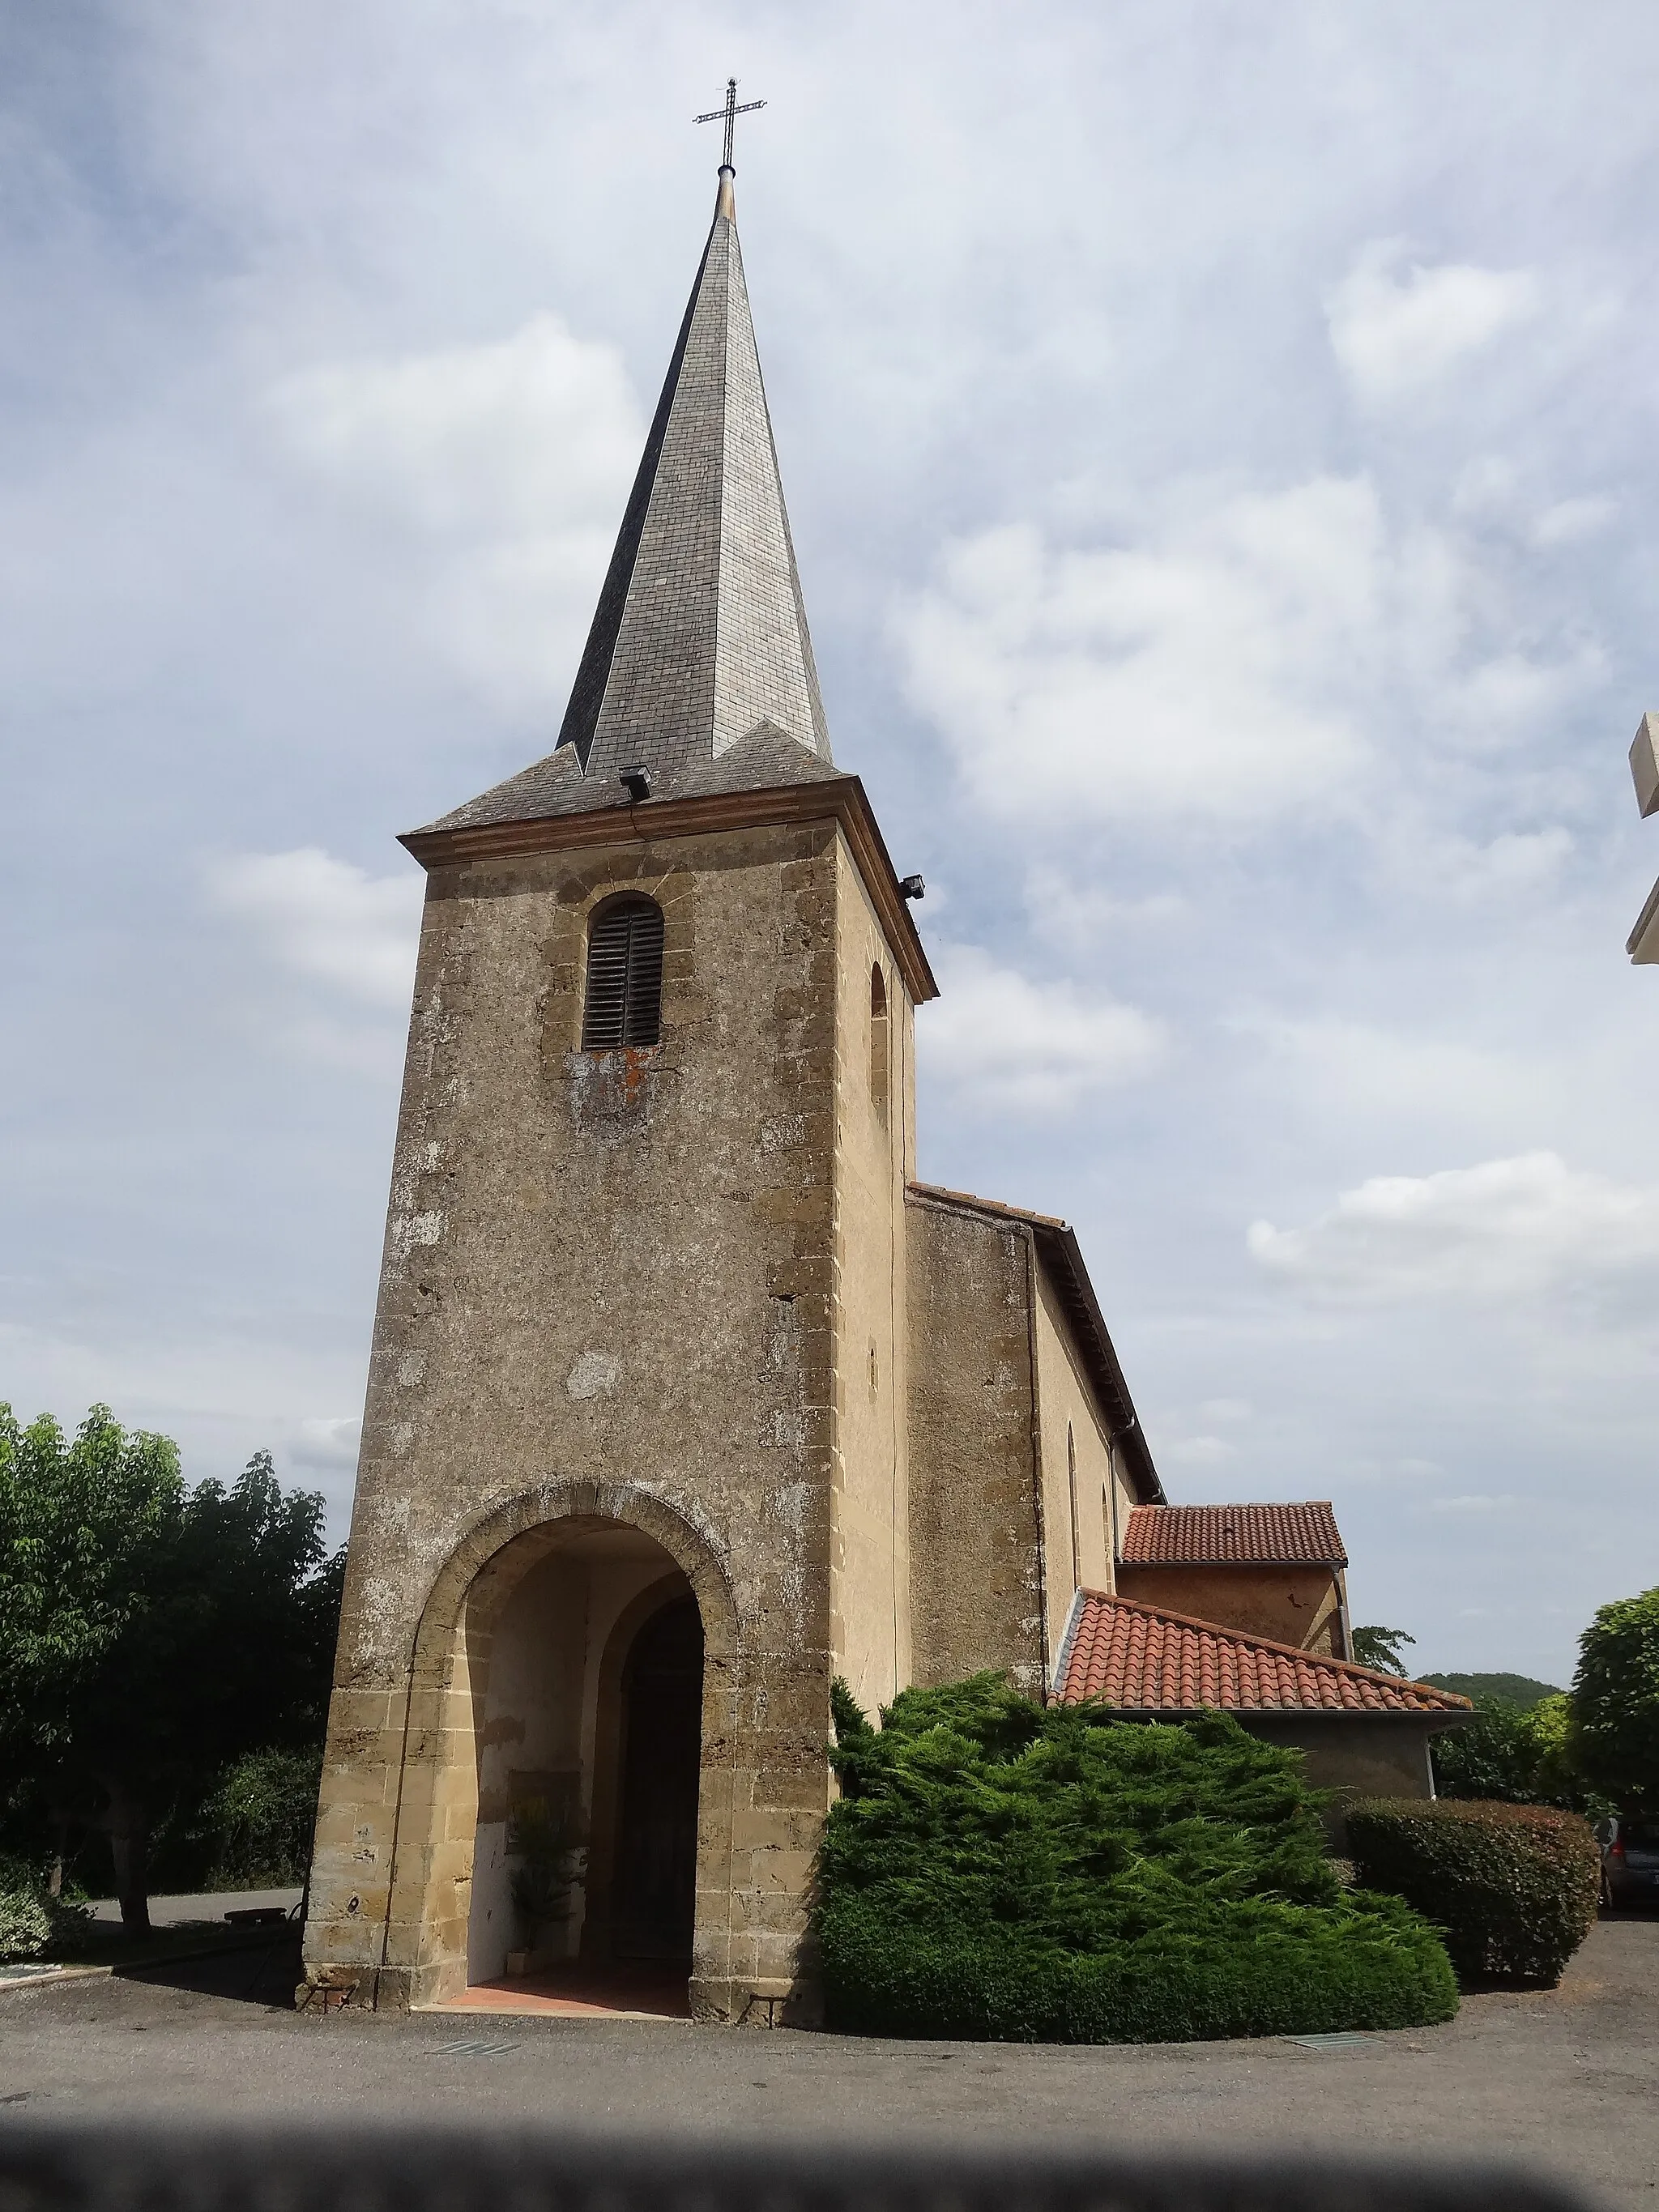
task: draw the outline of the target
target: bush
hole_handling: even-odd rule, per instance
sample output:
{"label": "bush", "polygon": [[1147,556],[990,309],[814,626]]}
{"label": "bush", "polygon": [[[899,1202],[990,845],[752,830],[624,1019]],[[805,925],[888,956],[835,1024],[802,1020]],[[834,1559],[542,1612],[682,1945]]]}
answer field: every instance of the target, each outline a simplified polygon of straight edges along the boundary
{"label": "bush", "polygon": [[1343,1892],[1297,1755],[1261,1742],[1218,1712],[1177,1726],[1129,1723],[1098,1707],[1042,1709],[989,1674],[945,1689],[904,1692],[875,1731],[839,1690],[834,1760],[844,1792],[825,1826],[815,1923],[830,2024],[846,2030],[896,2035],[1101,2042],[1168,2040],[1415,2025],[1452,2016],[1457,1993],[1445,1953],[1430,1929],[1400,1901]]}
{"label": "bush", "polygon": [[[51,1859],[0,1848],[0,1958],[37,1956],[44,1947],[55,1959],[73,1953],[83,1942],[91,1920],[90,1905],[71,1880],[58,1894],[51,1890]],[[17,1925],[33,1929],[38,1915],[44,1919],[46,1936],[29,1951],[7,1951],[5,1945],[13,1907],[18,1910]],[[33,1911],[21,1911],[22,1903],[33,1907]]]}
{"label": "bush", "polygon": [[320,1783],[321,1753],[269,1748],[244,1755],[223,1771],[202,1808],[199,1834],[214,1844],[210,1886],[216,1887],[281,1887],[302,1881],[309,1863]]}
{"label": "bush", "polygon": [[1461,1983],[1516,1979],[1553,1986],[1596,1917],[1601,1871],[1599,1851],[1583,1820],[1552,1808],[1460,1800],[1415,1801],[1358,1800],[1346,1808],[1346,1832],[1359,1880],[1371,1888],[1393,1893],[1439,1926]]}
{"label": "bush", "polygon": [[0,1961],[13,1961],[36,1958],[46,1948],[52,1934],[51,1918],[44,1906],[29,1890],[0,1889]]}

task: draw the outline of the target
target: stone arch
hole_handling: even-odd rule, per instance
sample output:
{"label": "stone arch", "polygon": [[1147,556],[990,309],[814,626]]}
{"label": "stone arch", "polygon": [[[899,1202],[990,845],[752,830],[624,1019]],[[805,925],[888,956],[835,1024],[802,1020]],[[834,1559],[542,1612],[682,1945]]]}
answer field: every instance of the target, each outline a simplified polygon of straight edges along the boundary
{"label": "stone arch", "polygon": [[655,1539],[684,1572],[699,1602],[709,1653],[730,1664],[740,1646],[737,1607],[719,1548],[712,1533],[653,1489],[638,1482],[555,1480],[519,1494],[483,1516],[462,1538],[433,1582],[416,1635],[414,1662],[417,1680],[439,1644],[447,1649],[468,1591],[482,1568],[514,1538],[551,1522],[587,1516],[629,1523]]}
{"label": "stone arch", "polygon": [[705,1652],[700,1835],[693,1990],[724,1988],[730,1978],[732,1834],[738,1790],[739,1622],[728,1576],[712,1534],[657,1492],[638,1482],[552,1480],[520,1493],[483,1515],[459,1542],[433,1581],[416,1636],[391,1866],[385,1961],[416,2004],[460,1994],[467,1978],[467,1910],[477,1814],[474,1726],[474,1673],[488,1658],[467,1620],[467,1599],[486,1566],[517,1540],[571,1521],[600,1521],[631,1526],[653,1539],[684,1573],[702,1616]]}

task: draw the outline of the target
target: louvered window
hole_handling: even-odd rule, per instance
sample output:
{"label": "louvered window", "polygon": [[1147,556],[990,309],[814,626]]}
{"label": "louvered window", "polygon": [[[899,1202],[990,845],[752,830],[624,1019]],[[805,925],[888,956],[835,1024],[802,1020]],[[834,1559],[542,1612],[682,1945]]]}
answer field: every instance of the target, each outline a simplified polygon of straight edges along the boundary
{"label": "louvered window", "polygon": [[612,902],[598,911],[590,927],[582,1036],[583,1050],[600,1050],[625,1046],[651,1046],[659,1042],[664,925],[662,910],[649,899],[631,897]]}

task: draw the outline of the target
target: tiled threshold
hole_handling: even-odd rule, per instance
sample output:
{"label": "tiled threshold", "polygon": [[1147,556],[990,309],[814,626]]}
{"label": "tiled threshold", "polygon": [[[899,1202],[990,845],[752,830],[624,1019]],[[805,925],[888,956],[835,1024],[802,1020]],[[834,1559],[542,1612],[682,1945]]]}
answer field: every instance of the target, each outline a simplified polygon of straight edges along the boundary
{"label": "tiled threshold", "polygon": [[525,1976],[501,1978],[469,1986],[461,1996],[422,2008],[432,2012],[537,2015],[603,2019],[647,2019],[690,2022],[690,2014],[685,1970],[665,1972],[659,1966],[574,1964]]}

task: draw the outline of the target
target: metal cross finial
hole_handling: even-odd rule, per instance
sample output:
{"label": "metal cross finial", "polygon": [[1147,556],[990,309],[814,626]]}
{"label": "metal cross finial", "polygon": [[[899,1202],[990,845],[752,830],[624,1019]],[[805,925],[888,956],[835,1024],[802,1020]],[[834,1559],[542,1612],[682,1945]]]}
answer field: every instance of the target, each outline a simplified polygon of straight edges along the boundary
{"label": "metal cross finial", "polygon": [[697,116],[695,120],[699,124],[714,120],[724,120],[724,147],[721,167],[727,169],[733,168],[734,123],[737,115],[762,108],[767,104],[764,100],[757,100],[739,105],[736,100],[737,80],[733,77],[728,80],[723,108]]}

